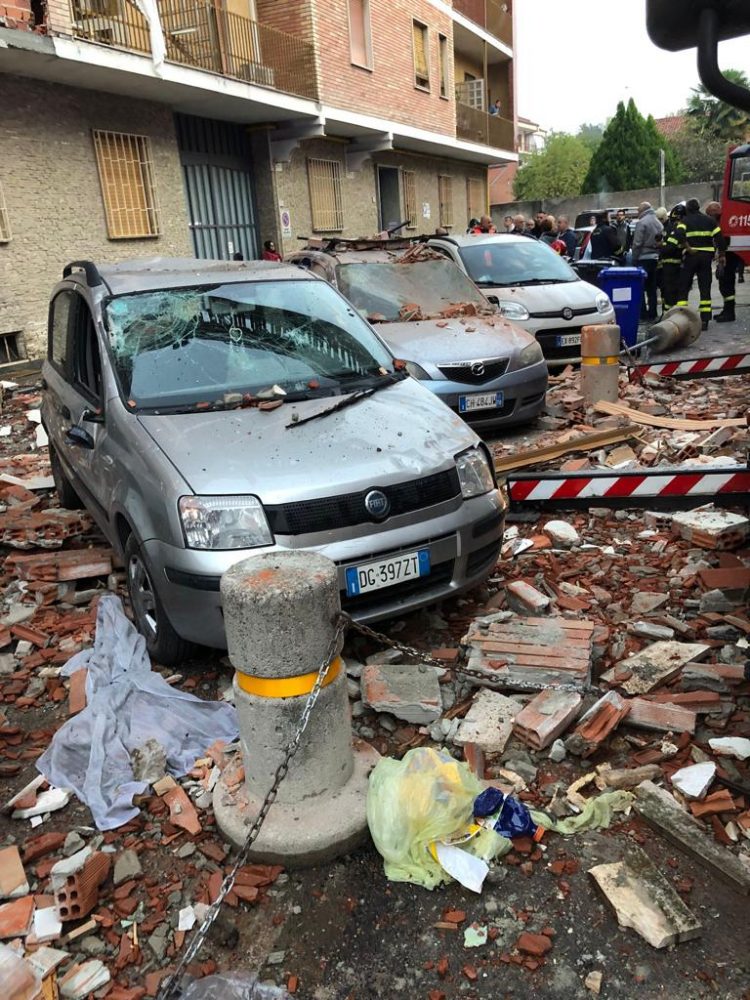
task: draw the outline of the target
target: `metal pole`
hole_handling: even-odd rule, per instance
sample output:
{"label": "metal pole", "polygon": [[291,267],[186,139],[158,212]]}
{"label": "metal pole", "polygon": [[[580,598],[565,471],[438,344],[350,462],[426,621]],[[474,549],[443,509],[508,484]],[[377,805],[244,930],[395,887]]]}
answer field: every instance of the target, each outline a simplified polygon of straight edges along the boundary
{"label": "metal pole", "polygon": [[659,203],[661,207],[665,205],[665,150],[660,148],[660,199]]}

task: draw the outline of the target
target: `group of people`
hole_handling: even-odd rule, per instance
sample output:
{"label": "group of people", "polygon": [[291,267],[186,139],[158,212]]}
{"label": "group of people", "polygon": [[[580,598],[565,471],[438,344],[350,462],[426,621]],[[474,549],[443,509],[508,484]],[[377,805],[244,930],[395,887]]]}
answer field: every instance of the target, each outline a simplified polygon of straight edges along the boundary
{"label": "group of people", "polygon": [[[504,220],[504,232],[534,238],[546,243],[559,254],[573,259],[577,244],[575,232],[570,228],[568,217],[563,216],[557,217],[540,212],[533,219],[520,215],[515,216],[507,215]],[[489,216],[482,216],[480,220],[474,219],[470,220],[467,233],[496,233],[497,230]]]}
{"label": "group of people", "polygon": [[624,264],[629,250],[631,262],[645,271],[642,319],[655,320],[658,314],[658,293],[661,292],[661,306],[664,313],[676,305],[687,306],[691,288],[696,278],[699,286],[699,310],[703,330],[707,329],[712,315],[711,297],[712,267],[716,261],[716,274],[723,300],[723,310],[715,317],[718,322],[734,322],[736,280],[742,280],[744,266],[741,258],[730,250],[730,240],[721,229],[721,204],[711,201],[702,212],[697,198],[677,205],[668,213],[664,207],[655,209],[646,200],[638,206],[638,218],[634,229],[629,225],[624,211],[619,211],[613,221],[605,211],[594,218],[596,224],[591,236],[591,254],[594,259],[612,258]]}

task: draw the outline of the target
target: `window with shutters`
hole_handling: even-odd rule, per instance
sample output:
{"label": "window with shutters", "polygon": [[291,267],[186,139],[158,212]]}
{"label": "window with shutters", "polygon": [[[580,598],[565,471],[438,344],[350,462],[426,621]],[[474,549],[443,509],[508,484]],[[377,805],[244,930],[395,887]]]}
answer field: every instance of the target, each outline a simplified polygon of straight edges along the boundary
{"label": "window with shutters", "polygon": [[312,224],[312,230],[317,231],[341,231],[344,227],[341,175],[341,165],[337,160],[311,159],[307,160]]}
{"label": "window with shutters", "polygon": [[2,185],[0,183],[0,242],[8,242],[11,238],[11,232],[10,221],[4,196]]}
{"label": "window with shutters", "polygon": [[439,175],[438,180],[439,202],[439,224],[441,227],[448,228],[453,226],[453,194],[452,177],[445,175]]}
{"label": "window with shutters", "polygon": [[429,90],[430,85],[429,70],[428,27],[414,19],[413,24],[413,49],[415,80],[415,86],[421,89]]}
{"label": "window with shutters", "polygon": [[416,172],[404,170],[402,174],[403,199],[404,211],[404,218],[408,220],[407,228],[412,229],[417,229],[417,210],[416,187]]}
{"label": "window with shutters", "polygon": [[109,239],[126,239],[159,236],[159,215],[157,206],[149,139],[145,136],[94,130],[93,138],[105,211]]}
{"label": "window with shutters", "polygon": [[478,219],[487,212],[487,208],[484,182],[480,179],[476,178],[469,178],[467,181],[467,206],[469,218],[474,218]]}
{"label": "window with shutters", "polygon": [[439,73],[439,78],[440,96],[447,99],[448,95],[448,69],[449,63],[448,44],[448,40],[445,35],[439,34],[438,39]]}
{"label": "window with shutters", "polygon": [[372,51],[369,0],[348,0],[350,43],[350,56],[352,64],[368,69],[372,69]]}

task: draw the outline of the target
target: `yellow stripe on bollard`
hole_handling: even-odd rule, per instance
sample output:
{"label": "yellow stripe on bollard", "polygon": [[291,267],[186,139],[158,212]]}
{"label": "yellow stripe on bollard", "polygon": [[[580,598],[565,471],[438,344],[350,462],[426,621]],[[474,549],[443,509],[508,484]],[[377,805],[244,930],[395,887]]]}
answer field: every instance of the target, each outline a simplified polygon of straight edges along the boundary
{"label": "yellow stripe on bollard", "polygon": [[[271,678],[252,676],[237,671],[235,676],[239,688],[246,693],[257,697],[272,698],[287,698],[308,695],[312,690],[318,675],[317,671],[292,677],[278,678]],[[341,660],[338,656],[331,664],[322,686],[326,687],[338,677],[341,669]]]}
{"label": "yellow stripe on bollard", "polygon": [[621,362],[618,356],[606,356],[604,357],[581,357],[581,365],[617,365]]}

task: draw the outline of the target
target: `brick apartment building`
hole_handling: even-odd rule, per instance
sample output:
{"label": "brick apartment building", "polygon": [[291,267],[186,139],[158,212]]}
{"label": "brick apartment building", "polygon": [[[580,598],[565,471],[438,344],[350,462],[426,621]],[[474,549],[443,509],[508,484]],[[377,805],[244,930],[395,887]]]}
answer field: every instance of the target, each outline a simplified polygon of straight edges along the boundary
{"label": "brick apartment building", "polygon": [[[296,248],[298,235],[366,236],[406,220],[406,233],[432,232],[439,225],[462,232],[469,218],[487,211],[487,165],[516,161],[511,0],[239,0],[0,0],[0,363],[45,353],[47,298],[65,263],[73,259],[118,260],[132,256],[258,257],[267,238],[286,251]],[[503,114],[490,117],[487,109],[499,97]]]}

